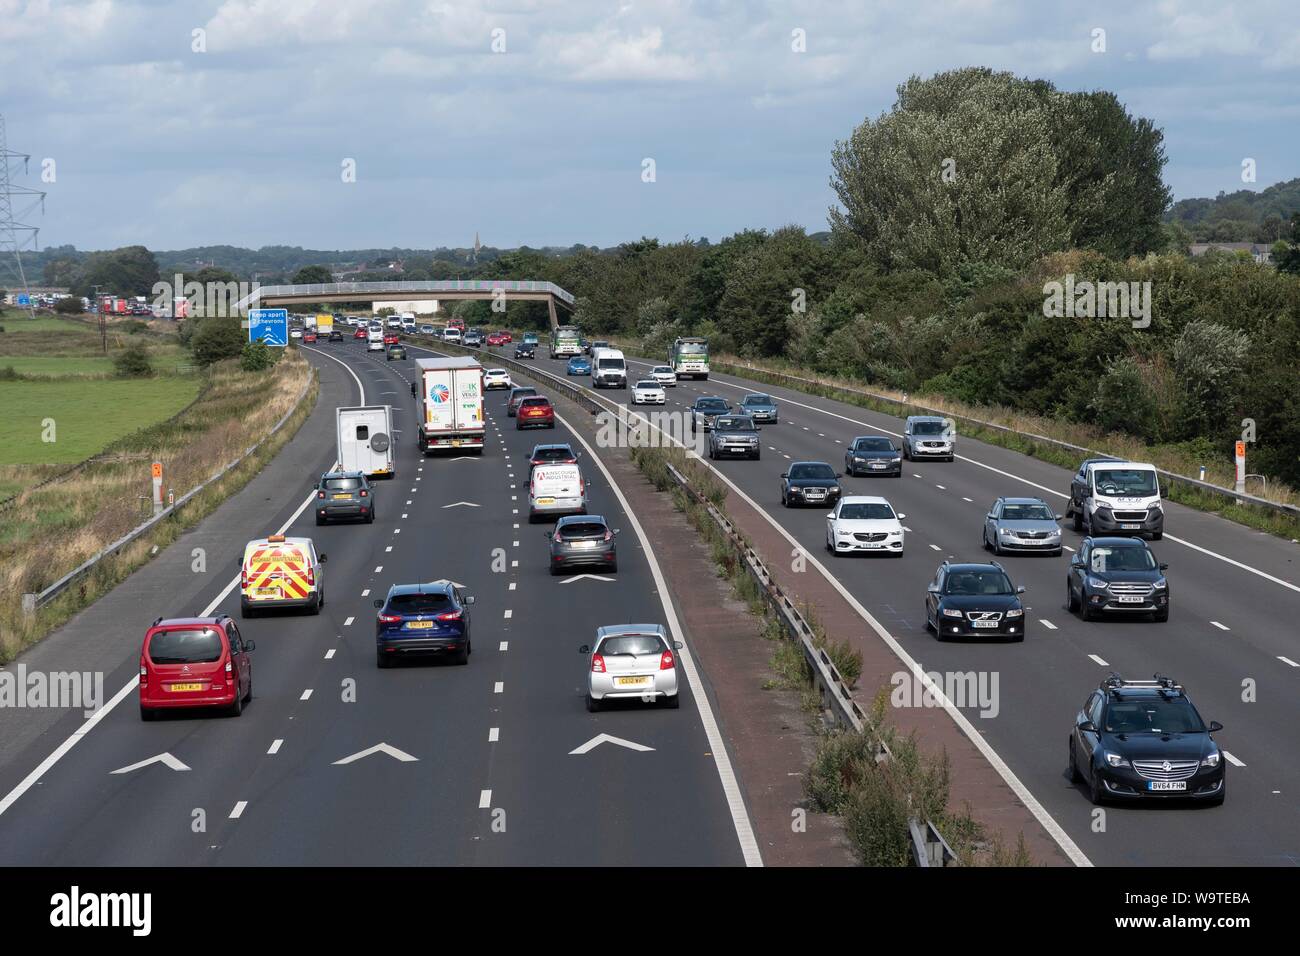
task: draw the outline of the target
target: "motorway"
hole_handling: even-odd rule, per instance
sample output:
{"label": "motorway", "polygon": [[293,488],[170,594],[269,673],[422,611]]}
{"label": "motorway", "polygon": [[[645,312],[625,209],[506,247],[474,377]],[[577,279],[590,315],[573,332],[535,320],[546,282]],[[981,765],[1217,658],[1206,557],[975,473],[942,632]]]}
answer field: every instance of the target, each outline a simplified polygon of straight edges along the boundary
{"label": "motorway", "polygon": [[[699,395],[720,395],[735,404],[748,391],[768,393],[780,401],[780,424],[762,427],[763,459],[707,462],[745,497],[855,603],[867,624],[884,631],[927,672],[997,672],[1001,703],[996,717],[979,717],[979,706],[961,708],[970,723],[1089,862],[1101,865],[1300,865],[1300,739],[1295,732],[1300,709],[1300,588],[1295,545],[1200,512],[1166,502],[1166,538],[1151,544],[1160,561],[1168,562],[1173,612],[1164,625],[1138,618],[1085,623],[1065,609],[1066,562],[1081,538],[1064,521],[1064,557],[1008,555],[1000,559],[1015,584],[1026,586],[1027,640],[1020,644],[938,642],[924,627],[924,591],[942,560],[991,560],[980,544],[983,516],[998,495],[1038,495],[1062,513],[1070,472],[998,447],[959,437],[956,462],[904,462],[903,478],[842,478],[845,494],[884,495],[907,519],[904,558],[826,554],[824,508],[786,509],[780,505],[779,476],[793,460],[824,460],[842,472],[844,447],[858,434],[887,434],[899,442],[902,420],[845,403],[716,373],[707,381],[684,381],[668,391],[668,411],[685,411]],[[1182,681],[1203,717],[1226,725],[1216,738],[1229,756],[1227,801],[1223,807],[1111,806],[1098,817],[1082,786],[1071,786],[1065,775],[1067,738],[1076,713],[1089,693],[1112,671],[1134,680],[1159,672]],[[629,382],[645,375],[651,363],[629,359]],[[538,369],[564,377],[565,365],[542,357]],[[626,404],[628,392],[601,390],[595,394]]]}
{"label": "motorway", "polygon": [[[69,712],[9,754],[0,768],[0,865],[738,865],[761,862],[707,702],[686,666],[681,710],[634,703],[586,713],[584,661],[577,651],[602,623],[676,622],[635,526],[603,474],[583,455],[591,509],[623,530],[616,576],[551,577],[543,525],[527,523],[527,456],[535,442],[574,440],[566,428],[518,433],[504,411],[505,392],[488,393],[488,443],[482,456],[421,458],[415,446],[414,361],[385,363],[351,342],[303,350],[321,370],[321,398],[306,425],[264,472],[193,531],[28,656],[45,669],[83,670],[93,658],[113,661],[105,682],[115,704],[89,721]],[[142,723],[133,690],[141,637],[153,618],[215,612],[234,615],[245,638],[254,638],[254,697],[239,719],[185,712]],[[409,662],[380,672],[375,665],[372,601],[391,585],[444,578],[458,580],[474,595],[468,667]],[[314,478],[334,463],[333,407],[357,402],[394,405],[398,477],[378,485],[376,522],[316,527],[309,506]],[[289,613],[241,621],[233,578],[241,551],[235,541],[281,530],[313,538],[324,554],[325,604],[319,616]],[[190,574],[191,548],[204,541],[220,542],[204,575]],[[606,741],[579,755],[570,752],[605,733],[651,749],[634,750]],[[171,769],[162,762],[114,773],[164,753],[189,769]],[[382,744],[399,751],[336,762]]]}

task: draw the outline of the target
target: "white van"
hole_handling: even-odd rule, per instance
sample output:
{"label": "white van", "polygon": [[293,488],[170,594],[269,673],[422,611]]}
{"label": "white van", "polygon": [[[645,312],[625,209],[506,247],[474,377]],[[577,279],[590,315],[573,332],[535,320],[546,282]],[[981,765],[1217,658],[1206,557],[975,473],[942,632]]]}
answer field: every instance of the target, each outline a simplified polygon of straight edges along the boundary
{"label": "white van", "polygon": [[449,342],[460,343],[462,340],[462,334],[459,328],[448,326],[443,331],[443,340]]}
{"label": "white van", "polygon": [[395,464],[392,407],[387,405],[340,407],[336,409],[337,453],[341,471],[362,472],[370,477],[395,475]]}
{"label": "white van", "polygon": [[623,389],[627,387],[627,373],[624,355],[619,349],[601,348],[592,346],[592,379],[594,388],[610,387]]}
{"label": "white van", "polygon": [[587,502],[585,483],[577,464],[558,464],[554,465],[539,465],[532,469],[529,484],[529,522],[533,522],[540,515],[586,514]]}

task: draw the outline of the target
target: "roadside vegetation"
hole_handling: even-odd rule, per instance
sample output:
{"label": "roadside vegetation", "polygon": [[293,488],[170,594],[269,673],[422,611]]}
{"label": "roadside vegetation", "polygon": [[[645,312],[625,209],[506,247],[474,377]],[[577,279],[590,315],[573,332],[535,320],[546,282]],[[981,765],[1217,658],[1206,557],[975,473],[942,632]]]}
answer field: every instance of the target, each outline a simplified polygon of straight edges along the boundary
{"label": "roadside vegetation", "polygon": [[[176,364],[195,365],[171,329],[142,332],[110,349],[115,372],[86,372],[85,327],[76,323],[72,328],[44,334],[53,361],[67,361],[75,371],[55,367],[44,375],[0,376],[0,397],[12,411],[0,424],[0,499],[17,494],[0,509],[0,663],[7,661],[115,585],[245,484],[296,430],[314,403],[314,383],[290,420],[267,446],[189,504],[182,512],[107,560],[31,618],[21,611],[21,594],[38,592],[137,526],[151,514],[151,462],[163,462],[165,487],[178,498],[254,445],[290,409],[312,380],[310,365],[295,352],[266,370],[244,371],[237,359],[219,361],[199,372],[176,372]],[[6,314],[0,352],[25,346],[8,338],[16,323]],[[52,444],[40,441],[44,418],[54,418],[57,438]]]}

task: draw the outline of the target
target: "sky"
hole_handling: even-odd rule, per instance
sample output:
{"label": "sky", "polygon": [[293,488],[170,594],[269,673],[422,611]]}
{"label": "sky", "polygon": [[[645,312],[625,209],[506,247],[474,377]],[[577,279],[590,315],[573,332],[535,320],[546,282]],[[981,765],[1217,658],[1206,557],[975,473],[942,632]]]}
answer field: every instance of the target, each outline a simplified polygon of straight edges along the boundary
{"label": "sky", "polygon": [[[1166,178],[1176,199],[1264,187],[1300,174],[1300,23],[1293,0],[1110,2],[1083,4],[1066,0],[866,0],[862,2],[679,0],[657,2],[366,0],[0,0],[0,101],[10,148],[33,156],[24,185],[46,190],[45,209],[28,214],[44,246],[71,243],[79,248],[297,245],[323,249],[460,246],[529,246],[611,245],[641,237],[719,239],[745,227],[827,229],[831,149],[865,119],[890,110],[897,86],[909,77],[977,64],[1050,81],[1063,90],[1113,90],[1133,114],[1150,118],[1165,132]],[[1254,159],[1256,182],[1242,183],[1244,159]]]}

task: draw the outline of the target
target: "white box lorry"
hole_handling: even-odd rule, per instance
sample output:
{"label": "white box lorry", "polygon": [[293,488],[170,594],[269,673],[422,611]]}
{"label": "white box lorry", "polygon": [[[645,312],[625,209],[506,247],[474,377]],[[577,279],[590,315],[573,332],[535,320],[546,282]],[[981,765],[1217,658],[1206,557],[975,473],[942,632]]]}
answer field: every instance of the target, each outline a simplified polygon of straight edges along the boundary
{"label": "white box lorry", "polygon": [[371,477],[395,475],[395,462],[392,407],[388,405],[337,407],[336,412],[338,458],[341,471],[360,471]]}
{"label": "white box lorry", "polygon": [[472,357],[416,359],[420,377],[419,405],[420,423],[418,442],[421,452],[425,454],[435,449],[465,449],[481,454],[484,446],[485,433],[483,367]]}

